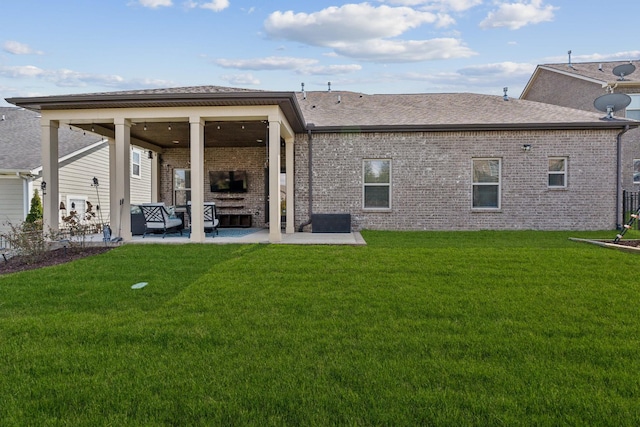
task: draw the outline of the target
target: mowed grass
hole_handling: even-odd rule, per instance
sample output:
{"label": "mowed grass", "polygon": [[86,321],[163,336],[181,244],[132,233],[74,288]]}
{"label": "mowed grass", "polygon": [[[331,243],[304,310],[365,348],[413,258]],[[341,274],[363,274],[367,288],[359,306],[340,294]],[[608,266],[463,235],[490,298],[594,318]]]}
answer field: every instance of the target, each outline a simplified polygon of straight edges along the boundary
{"label": "mowed grass", "polygon": [[[213,425],[394,425],[587,425],[640,426],[640,281],[636,273],[640,255],[569,241],[567,237],[612,238],[616,232],[368,232],[363,232],[368,247],[257,245],[126,245],[102,255],[59,266],[0,277],[0,425],[98,426]],[[145,289],[131,290],[131,284],[149,282]]]}

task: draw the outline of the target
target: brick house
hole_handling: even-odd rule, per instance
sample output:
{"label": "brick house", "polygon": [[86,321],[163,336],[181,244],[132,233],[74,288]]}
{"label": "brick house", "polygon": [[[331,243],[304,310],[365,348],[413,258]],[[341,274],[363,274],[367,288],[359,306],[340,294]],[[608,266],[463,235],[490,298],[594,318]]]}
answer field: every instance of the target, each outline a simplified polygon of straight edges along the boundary
{"label": "brick house", "polygon": [[[536,102],[470,93],[452,94],[371,95],[341,91],[303,92],[270,92],[207,86],[197,87],[13,99],[6,101],[42,113],[45,177],[55,192],[56,172],[47,150],[55,151],[59,126],[96,127],[109,140],[112,210],[121,202],[127,212],[130,201],[128,176],[121,165],[128,164],[129,147],[132,143],[154,152],[158,200],[177,205],[189,200],[195,205],[214,200],[220,213],[249,216],[254,226],[268,226],[270,242],[279,242],[283,234],[311,228],[311,214],[351,214],[351,229],[420,230],[613,229],[619,221],[618,202],[620,190],[616,177],[617,147],[627,127],[637,127],[635,122],[602,119],[602,114]],[[214,181],[216,174],[227,171],[242,172],[244,189],[220,192]],[[205,241],[200,213],[193,209],[191,241]],[[130,228],[126,215],[111,227]],[[55,226],[55,217],[48,217],[45,205],[45,219]],[[281,223],[284,205],[287,218]]]}
{"label": "brick house", "polygon": [[[587,111],[598,112],[594,105],[594,100],[607,93],[621,93],[629,95],[633,102],[625,109],[614,113],[614,117],[640,120],[640,69],[625,76],[614,75],[613,70],[617,67],[630,64],[630,61],[610,61],[608,62],[588,62],[538,65],[524,89],[520,98],[532,101],[543,102]],[[640,129],[631,129],[625,136],[621,149],[620,169],[622,186],[625,191],[640,191]]]}

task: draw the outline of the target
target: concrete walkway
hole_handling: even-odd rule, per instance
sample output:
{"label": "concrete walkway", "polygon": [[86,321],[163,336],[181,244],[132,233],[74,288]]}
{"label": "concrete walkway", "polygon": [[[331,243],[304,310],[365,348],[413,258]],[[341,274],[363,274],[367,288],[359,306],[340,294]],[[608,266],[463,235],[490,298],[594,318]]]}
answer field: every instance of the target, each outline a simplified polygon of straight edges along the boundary
{"label": "concrete walkway", "polygon": [[[313,245],[367,245],[359,232],[345,233],[319,233],[297,232],[293,234],[282,234],[282,242],[276,244]],[[258,243],[269,244],[269,229],[261,229],[257,231],[247,235],[236,237],[226,237],[220,236],[210,237],[206,237],[204,244],[253,244]],[[128,244],[183,244],[190,243],[188,235],[186,232],[183,236],[179,236],[171,235],[164,238],[160,235],[134,236]]]}

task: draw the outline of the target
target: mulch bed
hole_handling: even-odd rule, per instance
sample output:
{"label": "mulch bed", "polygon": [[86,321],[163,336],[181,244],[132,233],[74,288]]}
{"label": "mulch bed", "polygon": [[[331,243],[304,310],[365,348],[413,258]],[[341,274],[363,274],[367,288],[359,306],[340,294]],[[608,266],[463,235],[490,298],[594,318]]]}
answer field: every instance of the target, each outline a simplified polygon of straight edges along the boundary
{"label": "mulch bed", "polygon": [[616,243],[612,240],[613,241],[606,241],[606,243],[616,244],[619,245],[623,246],[636,247],[640,247],[640,240],[625,240],[623,239]]}
{"label": "mulch bed", "polygon": [[0,255],[0,275],[36,269],[43,267],[56,265],[83,258],[89,256],[103,253],[113,248],[112,247],[96,246],[91,247],[69,248],[62,248],[48,251],[35,260],[30,257],[18,256],[10,257],[6,263]]}

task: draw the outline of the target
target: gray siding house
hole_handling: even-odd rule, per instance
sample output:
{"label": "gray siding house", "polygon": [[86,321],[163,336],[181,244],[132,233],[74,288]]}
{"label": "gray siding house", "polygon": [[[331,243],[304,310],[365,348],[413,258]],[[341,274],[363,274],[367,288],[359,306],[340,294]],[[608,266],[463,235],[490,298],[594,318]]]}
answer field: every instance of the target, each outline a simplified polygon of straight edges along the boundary
{"label": "gray siding house", "polygon": [[[370,95],[346,91],[276,92],[207,86],[63,96],[7,99],[12,103],[43,114],[43,146],[57,146],[59,129],[68,126],[86,129],[96,125],[114,145],[110,166],[116,177],[111,189],[111,200],[122,200],[126,210],[132,201],[128,172],[129,146],[134,143],[158,153],[159,201],[178,206],[188,199],[195,205],[215,201],[219,212],[231,218],[250,218],[252,226],[269,227],[270,242],[279,242],[284,234],[313,229],[312,215],[349,214],[351,229],[410,230],[588,230],[613,229],[620,222],[619,201],[621,192],[616,169],[619,145],[628,129],[638,127],[635,121],[603,119],[603,114],[537,102],[471,93]],[[205,241],[200,211],[193,210],[191,242]],[[230,171],[243,178],[221,190],[217,177]],[[45,155],[45,179],[56,185],[55,168]],[[126,217],[121,219],[123,231],[129,229]],[[112,202],[112,219],[117,217]]]}
{"label": "gray siding house", "polygon": [[[0,233],[8,230],[8,224],[16,225],[24,221],[30,207],[30,201],[36,188],[42,197],[47,198],[48,194],[43,195],[40,186],[42,181],[41,140],[40,114],[24,109],[9,107],[0,107]],[[63,204],[66,209],[58,212],[59,216],[68,215],[73,205],[81,215],[88,201],[93,205],[96,216],[95,221],[109,222],[109,151],[107,139],[95,133],[77,128],[64,127],[60,129],[60,140],[58,164],[59,170],[59,191],[57,204],[60,208]],[[135,169],[136,179],[132,178],[132,200],[136,203],[151,201],[151,162],[139,147],[133,147],[139,158],[139,163]],[[94,177],[98,178],[99,185],[98,192],[92,184]],[[97,206],[101,212],[96,211]]]}

